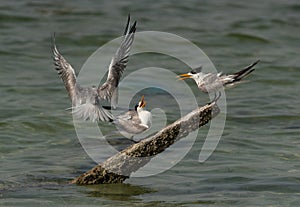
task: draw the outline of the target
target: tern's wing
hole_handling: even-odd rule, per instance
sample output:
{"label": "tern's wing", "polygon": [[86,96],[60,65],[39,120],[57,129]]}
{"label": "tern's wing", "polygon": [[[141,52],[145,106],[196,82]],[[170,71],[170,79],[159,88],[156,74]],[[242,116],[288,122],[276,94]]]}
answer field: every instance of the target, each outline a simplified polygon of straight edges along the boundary
{"label": "tern's wing", "polygon": [[57,71],[64,84],[69,96],[73,103],[74,100],[75,102],[76,90],[76,76],[73,68],[67,61],[60,53],[57,48],[55,42],[55,34],[53,34],[52,39],[52,49],[53,57],[55,68]]}
{"label": "tern's wing", "polygon": [[217,90],[221,87],[222,87],[222,81],[221,83],[220,78],[218,74],[213,73],[210,73],[206,74],[203,78],[202,84],[200,84],[200,88],[205,92],[211,92]]}
{"label": "tern's wing", "polygon": [[104,99],[112,102],[116,102],[116,100],[112,100],[113,97],[113,99],[117,99],[117,94],[114,98],[113,95],[119,83],[119,81],[126,67],[128,60],[130,50],[133,42],[134,36],[136,29],[136,23],[135,21],[131,27],[130,25],[130,16],[128,16],[128,18],[127,25],[125,30],[124,37],[120,46],[115,54],[112,59],[109,67],[107,80],[106,81],[103,85],[99,85],[98,90],[99,98]]}
{"label": "tern's wing", "polygon": [[117,119],[127,120],[130,121],[134,120],[136,116],[138,116],[136,111],[132,110],[130,110],[118,116]]}
{"label": "tern's wing", "polygon": [[204,84],[209,85],[214,85],[217,81],[218,83],[219,78],[218,74],[212,73],[208,73],[204,76],[203,80]]}

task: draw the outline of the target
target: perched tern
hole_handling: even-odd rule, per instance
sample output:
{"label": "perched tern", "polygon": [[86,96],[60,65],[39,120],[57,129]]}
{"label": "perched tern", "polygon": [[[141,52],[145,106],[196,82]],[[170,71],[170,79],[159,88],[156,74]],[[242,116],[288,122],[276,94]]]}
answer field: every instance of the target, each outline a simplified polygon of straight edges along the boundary
{"label": "perched tern", "polygon": [[257,61],[248,66],[241,70],[235,73],[227,75],[220,73],[206,73],[202,72],[202,66],[199,67],[192,70],[188,73],[184,74],[182,74],[178,76],[179,80],[183,80],[189,78],[193,78],[196,83],[198,87],[201,91],[205,93],[209,93],[211,92],[215,93],[219,91],[224,87],[225,88],[236,85],[236,84],[241,83],[243,78],[244,78],[256,69],[252,68],[260,61],[258,59]]}
{"label": "perched tern", "polygon": [[128,19],[124,34],[124,36],[120,46],[113,57],[109,66],[107,79],[105,83],[97,87],[95,86],[90,87],[86,88],[81,87],[77,82],[75,72],[73,68],[61,54],[58,50],[55,43],[55,35],[53,35],[52,42],[52,49],[55,68],[63,82],[70,98],[72,102],[72,112],[76,118],[83,120],[100,121],[112,121],[114,118],[112,114],[101,106],[101,101],[106,100],[110,102],[113,108],[116,108],[118,97],[117,88],[121,77],[126,67],[128,60],[130,50],[134,39],[134,35],[136,30],[136,20],[131,26],[130,21],[130,16],[128,16]]}
{"label": "perched tern", "polygon": [[140,134],[141,133],[149,129],[150,129],[152,122],[152,117],[151,112],[143,109],[146,105],[146,101],[144,100],[144,96],[142,96],[141,99],[137,105],[135,105],[135,109],[134,110],[130,110],[116,117],[116,118],[113,122],[120,133],[124,136],[132,139],[134,135]]}

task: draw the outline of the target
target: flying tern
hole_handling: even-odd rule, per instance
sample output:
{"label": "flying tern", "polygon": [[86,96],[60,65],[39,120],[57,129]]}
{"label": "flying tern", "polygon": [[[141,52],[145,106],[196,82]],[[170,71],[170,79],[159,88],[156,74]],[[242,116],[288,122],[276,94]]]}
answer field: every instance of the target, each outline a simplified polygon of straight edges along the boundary
{"label": "flying tern", "polygon": [[104,100],[111,102],[112,108],[116,108],[118,97],[117,88],[121,77],[126,67],[128,61],[129,55],[130,50],[133,42],[136,29],[136,20],[131,26],[130,21],[130,16],[128,16],[127,24],[125,30],[123,38],[121,44],[114,55],[109,66],[108,71],[108,75],[105,83],[97,87],[93,86],[85,88],[80,86],[76,79],[76,77],[74,69],[62,55],[57,48],[55,41],[55,35],[53,35],[52,42],[52,49],[55,68],[57,71],[64,84],[72,103],[72,112],[76,118],[81,120],[102,121],[110,121],[115,120],[113,116],[110,112],[103,108],[101,102]]}

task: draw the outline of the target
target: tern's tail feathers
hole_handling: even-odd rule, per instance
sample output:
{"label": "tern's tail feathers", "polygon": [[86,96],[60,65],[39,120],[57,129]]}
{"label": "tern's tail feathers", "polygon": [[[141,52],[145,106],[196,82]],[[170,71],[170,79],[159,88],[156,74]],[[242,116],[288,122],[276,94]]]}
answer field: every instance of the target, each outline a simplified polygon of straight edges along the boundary
{"label": "tern's tail feathers", "polygon": [[86,103],[81,105],[73,107],[72,108],[72,114],[76,117],[74,118],[86,121],[89,120],[93,122],[100,121],[110,121],[114,120],[114,118],[112,114],[100,106],[95,105],[90,103]]}
{"label": "tern's tail feathers", "polygon": [[233,74],[234,82],[236,81],[240,81],[241,80],[255,70],[253,67],[260,61],[258,59],[257,61],[246,67],[240,71],[237,72]]}
{"label": "tern's tail feathers", "polygon": [[257,61],[248,66],[241,70],[233,74],[225,76],[223,76],[223,84],[228,87],[233,86],[239,83],[243,82],[243,80],[242,79],[249,75],[251,73],[256,69],[252,68],[260,61],[258,59]]}

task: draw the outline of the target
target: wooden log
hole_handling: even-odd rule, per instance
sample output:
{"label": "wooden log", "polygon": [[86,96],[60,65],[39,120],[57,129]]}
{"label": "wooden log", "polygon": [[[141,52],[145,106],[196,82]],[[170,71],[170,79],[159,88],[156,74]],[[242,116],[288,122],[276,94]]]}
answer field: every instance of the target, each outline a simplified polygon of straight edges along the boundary
{"label": "wooden log", "polygon": [[187,136],[191,132],[205,125],[213,118],[219,114],[220,110],[216,104],[218,97],[214,101],[196,109],[173,123],[167,126],[155,134],[132,145],[116,154],[100,164],[71,181],[71,183],[83,185],[111,183],[121,183],[125,180],[130,177],[131,174],[148,163],[154,156],[162,152],[178,140]]}

